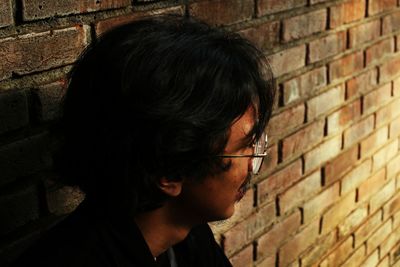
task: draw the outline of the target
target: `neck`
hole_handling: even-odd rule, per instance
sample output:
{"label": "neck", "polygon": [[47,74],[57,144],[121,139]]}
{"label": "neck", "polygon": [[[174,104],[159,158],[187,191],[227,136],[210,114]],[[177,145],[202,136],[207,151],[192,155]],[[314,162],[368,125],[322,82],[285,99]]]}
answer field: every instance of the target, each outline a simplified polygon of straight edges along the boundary
{"label": "neck", "polygon": [[183,240],[186,237],[193,225],[186,224],[176,217],[169,204],[170,203],[165,203],[165,205],[158,209],[140,214],[136,215],[134,219],[144,238],[153,256],[157,257],[169,248]]}

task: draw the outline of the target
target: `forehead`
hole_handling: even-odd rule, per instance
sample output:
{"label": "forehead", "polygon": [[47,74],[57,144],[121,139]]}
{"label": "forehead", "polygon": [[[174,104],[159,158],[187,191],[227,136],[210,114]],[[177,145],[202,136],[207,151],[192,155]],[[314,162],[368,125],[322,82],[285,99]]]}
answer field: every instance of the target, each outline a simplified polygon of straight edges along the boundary
{"label": "forehead", "polygon": [[240,148],[244,145],[243,143],[248,134],[251,132],[255,123],[256,113],[253,107],[249,107],[245,113],[233,123],[230,129],[230,133],[226,148],[226,151],[233,151]]}

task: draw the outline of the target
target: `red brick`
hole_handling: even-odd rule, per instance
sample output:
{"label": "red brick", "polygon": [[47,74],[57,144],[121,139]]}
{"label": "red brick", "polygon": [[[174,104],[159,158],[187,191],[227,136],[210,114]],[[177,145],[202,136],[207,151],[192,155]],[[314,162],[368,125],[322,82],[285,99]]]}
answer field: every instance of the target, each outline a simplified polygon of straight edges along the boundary
{"label": "red brick", "polygon": [[346,148],[351,146],[362,139],[367,136],[373,131],[374,127],[374,117],[375,116],[371,115],[353,125],[344,131],[344,147]]}
{"label": "red brick", "polygon": [[274,199],[276,194],[282,192],[293,184],[301,178],[302,174],[302,165],[301,160],[297,160],[289,165],[283,169],[271,175],[264,180],[258,183],[258,203],[259,205],[264,203],[269,202]]}
{"label": "red brick", "polygon": [[393,76],[398,76],[396,75],[400,74],[400,57],[396,57],[396,58],[391,59],[383,64],[384,65],[380,66],[380,82],[382,82],[390,80]]}
{"label": "red brick", "polygon": [[339,199],[339,183],[335,183],[335,184],[329,187],[313,198],[304,204],[303,208],[304,212],[304,223],[307,224],[314,219],[315,216],[322,214],[323,211]]}
{"label": "red brick", "polygon": [[376,20],[361,24],[349,29],[349,43],[351,48],[355,47],[356,46],[364,44],[370,41],[374,40],[380,36],[380,20]]}
{"label": "red brick", "polygon": [[254,2],[246,0],[245,1],[239,0],[206,0],[204,1],[190,3],[188,8],[190,15],[198,18],[210,24],[215,25],[228,25],[251,19],[253,15],[254,11]]}
{"label": "red brick", "polygon": [[268,148],[267,152],[267,156],[264,158],[263,163],[261,167],[260,174],[261,175],[264,173],[271,172],[277,166],[278,162],[278,148],[277,144],[275,144]]}
{"label": "red brick", "polygon": [[345,267],[349,267],[360,266],[361,263],[365,257],[366,250],[365,245],[362,245],[354,251],[354,252],[350,257],[350,258],[345,261],[341,266]]}
{"label": "red brick", "polygon": [[358,160],[358,148],[357,146],[353,146],[353,147],[343,152],[338,156],[332,160],[328,162],[325,166],[325,184],[330,184],[340,179],[341,175],[342,174],[355,164]]}
{"label": "red brick", "polygon": [[27,95],[26,91],[20,90],[11,90],[4,92],[0,93],[0,111],[1,109],[0,118],[0,134],[15,130],[28,125],[29,121],[29,113]]}
{"label": "red brick", "polygon": [[271,48],[279,43],[280,35],[280,21],[273,21],[250,27],[240,31],[239,33],[243,36],[248,39],[257,46],[260,50],[266,50]]}
{"label": "red brick", "polygon": [[76,1],[70,0],[58,1],[54,1],[48,2],[40,0],[22,0],[23,10],[23,20],[32,20],[46,18],[56,16],[62,16],[70,14],[74,14],[90,12],[103,10],[110,9],[120,8],[125,7],[130,5],[130,0],[107,0],[97,1],[93,0],[85,1]]}
{"label": "red brick", "polygon": [[308,121],[312,121],[314,118],[318,117],[327,113],[331,110],[343,104],[345,95],[344,85],[340,85],[323,92],[323,93],[308,100],[307,105],[308,109],[307,110],[307,117]]}
{"label": "red brick", "polygon": [[275,76],[280,76],[282,75],[298,69],[305,66],[306,49],[305,45],[302,45],[284,50],[275,54],[269,56],[268,59],[271,65],[274,72]]}
{"label": "red brick", "polygon": [[0,28],[5,26],[9,26],[13,24],[14,22],[12,8],[11,0],[0,0],[0,4],[1,8],[0,13]]}
{"label": "red brick", "polygon": [[285,160],[289,158],[294,157],[306,151],[322,141],[324,133],[324,120],[319,121],[315,122],[296,132],[292,135],[284,139],[282,143],[282,159]]}
{"label": "red brick", "polygon": [[251,245],[249,245],[241,251],[232,257],[231,256],[230,260],[233,266],[238,267],[244,267],[251,266],[253,262],[253,246]]}
{"label": "red brick", "polygon": [[305,14],[303,14],[283,20],[283,41],[286,42],[305,37],[322,31],[326,29],[327,13],[327,9],[323,9],[315,11]]}
{"label": "red brick", "polygon": [[309,43],[309,63],[313,63],[335,55],[340,53],[346,50],[346,34],[345,30],[340,32],[331,34],[325,37],[317,39]]}
{"label": "red brick", "polygon": [[173,14],[184,15],[184,8],[181,6],[177,6],[173,7],[152,10],[146,11],[140,11],[134,12],[124,16],[119,16],[106,19],[98,21],[95,25],[95,31],[98,36],[105,32],[117,26],[125,24],[144,17],[151,16],[166,14]]}
{"label": "red brick", "polygon": [[368,238],[367,243],[367,254],[371,253],[374,250],[387,238],[391,231],[392,230],[391,225],[391,220],[388,220],[381,226]]}
{"label": "red brick", "polygon": [[382,24],[383,32],[384,35],[393,32],[398,31],[400,28],[400,12],[397,11],[397,12],[391,14],[384,17],[383,20]]}
{"label": "red brick", "polygon": [[356,197],[355,191],[354,191],[344,196],[341,197],[339,202],[335,203],[323,216],[322,229],[322,234],[324,234],[330,232],[333,228],[337,226],[356,208],[355,203],[355,195]]}
{"label": "red brick", "polygon": [[321,67],[312,70],[306,73],[289,80],[283,83],[283,91],[284,104],[286,105],[293,102],[306,96],[311,95],[316,92],[327,84],[327,71],[326,67]]}
{"label": "red brick", "polygon": [[378,209],[395,194],[396,187],[394,178],[385,185],[376,193],[370,198],[370,211],[371,213],[377,210]]}
{"label": "red brick", "polygon": [[341,108],[337,111],[328,116],[327,119],[328,127],[327,125],[328,134],[331,135],[337,133],[341,131],[351,123],[352,123],[361,116],[361,103],[360,99],[358,99]]}
{"label": "red brick", "polygon": [[353,243],[352,237],[350,236],[336,248],[335,249],[323,262],[320,266],[341,266],[341,264],[353,251],[352,245]]}
{"label": "red brick", "polygon": [[397,5],[397,1],[395,0],[371,0],[369,1],[368,10],[368,16],[370,16],[386,11],[390,10],[396,7]]}
{"label": "red brick", "polygon": [[340,26],[344,24],[350,23],[364,18],[365,14],[366,4],[364,0],[350,0],[330,8],[330,28],[335,28]]}
{"label": "red brick", "polygon": [[334,61],[329,64],[329,75],[331,82],[345,77],[355,73],[363,69],[363,53],[361,52],[357,52]]}
{"label": "red brick", "polygon": [[367,180],[370,175],[372,165],[372,161],[369,159],[367,159],[359,165],[355,167],[348,173],[342,178],[341,185],[341,195],[344,195],[352,191],[357,188],[360,184],[366,180]]}
{"label": "red brick", "polygon": [[339,238],[345,237],[351,233],[367,218],[368,214],[368,207],[369,206],[365,205],[356,209],[344,219],[344,221],[338,225],[338,232]]}
{"label": "red brick", "polygon": [[390,161],[387,166],[387,177],[390,178],[391,178],[396,175],[400,172],[400,163],[399,165],[400,159],[400,155],[398,155]]}
{"label": "red brick", "polygon": [[367,138],[361,142],[361,158],[364,158],[369,155],[376,150],[381,147],[387,142],[388,138],[388,129],[387,127],[383,127],[378,130],[377,130],[371,135]]}
{"label": "red brick", "polygon": [[315,264],[321,259],[322,255],[323,256],[332,248],[337,240],[336,239],[336,233],[332,232],[319,239],[318,241],[318,245],[314,246],[311,247],[311,249],[301,256],[301,261],[302,265],[300,266],[319,266]]}
{"label": "red brick", "polygon": [[289,236],[290,236],[300,227],[301,223],[301,216],[299,211],[296,211],[282,221],[274,225],[273,228],[266,233],[261,236],[258,240],[257,253],[258,258],[270,257],[276,254],[277,250]]}
{"label": "red brick", "polygon": [[82,50],[88,43],[89,26],[81,26],[74,27],[60,30],[55,30],[52,32],[34,33],[21,36],[17,38],[9,38],[0,40],[0,56],[3,60],[0,63],[0,80],[11,77],[13,73],[21,75],[44,70],[68,64],[73,63]]}
{"label": "red brick", "polygon": [[367,66],[379,61],[385,57],[393,53],[394,51],[394,42],[393,38],[389,38],[378,42],[371,46],[366,49],[366,62]]}
{"label": "red brick", "polygon": [[392,120],[400,115],[400,108],[399,110],[400,103],[400,99],[396,99],[382,108],[376,112],[376,127],[378,127],[382,125],[392,121]]}
{"label": "red brick", "polygon": [[342,144],[342,141],[341,136],[337,136],[329,140],[324,141],[323,143],[314,149],[304,155],[305,165],[305,172],[312,170],[318,166],[331,159],[338,155],[340,152]]}
{"label": "red brick", "polygon": [[12,231],[19,227],[24,225],[30,221],[38,219],[39,215],[39,205],[38,194],[37,190],[34,186],[30,186],[19,191],[8,192],[0,197],[0,214],[2,214],[0,234],[3,235]]}
{"label": "red brick", "polygon": [[280,214],[283,214],[287,212],[301,204],[301,203],[315,195],[315,194],[321,190],[321,171],[316,171],[303,179],[296,184],[292,186],[287,190],[281,194],[280,194],[278,198],[279,202]]}
{"label": "red brick", "polygon": [[282,138],[285,133],[289,132],[303,124],[304,120],[305,112],[305,108],[303,104],[298,105],[288,109],[277,115],[273,117],[270,121],[267,130],[269,138],[270,136],[271,141],[277,138]]}
{"label": "red brick", "polygon": [[278,0],[261,0],[257,1],[257,12],[259,16],[261,16],[287,10],[293,9],[299,7],[304,6],[307,4],[307,0],[288,0],[284,1]]}
{"label": "red brick", "polygon": [[251,243],[253,239],[260,235],[272,222],[275,218],[275,206],[273,203],[263,207],[256,213],[252,215],[245,220],[236,225],[227,231],[224,235],[224,245],[225,253],[230,256],[239,251],[245,246]]}
{"label": "red brick", "polygon": [[365,96],[363,102],[363,112],[364,114],[369,113],[372,111],[374,111],[385,104],[386,103],[391,99],[391,95],[392,89],[391,83],[388,83],[374,90],[366,95]]}
{"label": "red brick", "polygon": [[378,151],[374,153],[373,158],[374,163],[373,165],[373,169],[376,170],[380,169],[380,168],[385,166],[393,157],[397,155],[398,149],[398,139],[394,139],[391,143],[386,144],[385,147],[382,148]]}
{"label": "red brick", "polygon": [[364,93],[368,91],[372,88],[377,85],[378,81],[378,73],[376,69],[372,69],[357,76],[351,79],[346,82],[346,93],[347,99],[351,99],[353,97]]}
{"label": "red brick", "polygon": [[398,136],[400,133],[400,117],[397,117],[397,118],[393,120],[390,124],[390,138],[394,138]]}
{"label": "red brick", "polygon": [[312,245],[317,238],[319,233],[319,220],[315,220],[308,224],[306,228],[299,233],[285,244],[282,247],[279,251],[279,266],[285,266],[293,261],[298,257],[301,252],[305,250],[311,245]]}

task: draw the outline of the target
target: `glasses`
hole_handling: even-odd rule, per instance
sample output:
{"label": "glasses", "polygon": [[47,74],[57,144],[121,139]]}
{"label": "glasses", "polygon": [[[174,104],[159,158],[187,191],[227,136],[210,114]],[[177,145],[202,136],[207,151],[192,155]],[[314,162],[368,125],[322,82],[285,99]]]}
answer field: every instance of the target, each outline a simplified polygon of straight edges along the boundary
{"label": "glasses", "polygon": [[261,137],[258,140],[258,141],[253,144],[253,154],[251,155],[219,155],[219,157],[226,158],[234,158],[251,157],[252,159],[252,173],[254,174],[258,174],[264,158],[267,154],[267,144],[268,138],[266,133],[262,133]]}

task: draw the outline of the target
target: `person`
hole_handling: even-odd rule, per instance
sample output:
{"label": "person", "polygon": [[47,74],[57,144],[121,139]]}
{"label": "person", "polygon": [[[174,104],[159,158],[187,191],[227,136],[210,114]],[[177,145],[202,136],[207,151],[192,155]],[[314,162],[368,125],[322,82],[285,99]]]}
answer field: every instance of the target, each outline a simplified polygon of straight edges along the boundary
{"label": "person", "polygon": [[217,243],[207,223],[228,218],[234,213],[235,204],[243,197],[253,175],[259,171],[267,147],[265,129],[271,115],[275,91],[274,80],[271,69],[261,51],[238,34],[210,26],[192,18],[171,15],[146,18],[117,27],[101,36],[85,50],[70,72],[67,92],[63,101],[61,117],[55,132],[59,144],[53,165],[65,184],[79,187],[85,194],[85,199],[74,212],[51,229],[30,249],[22,255],[16,266],[190,266],[232,266]]}

